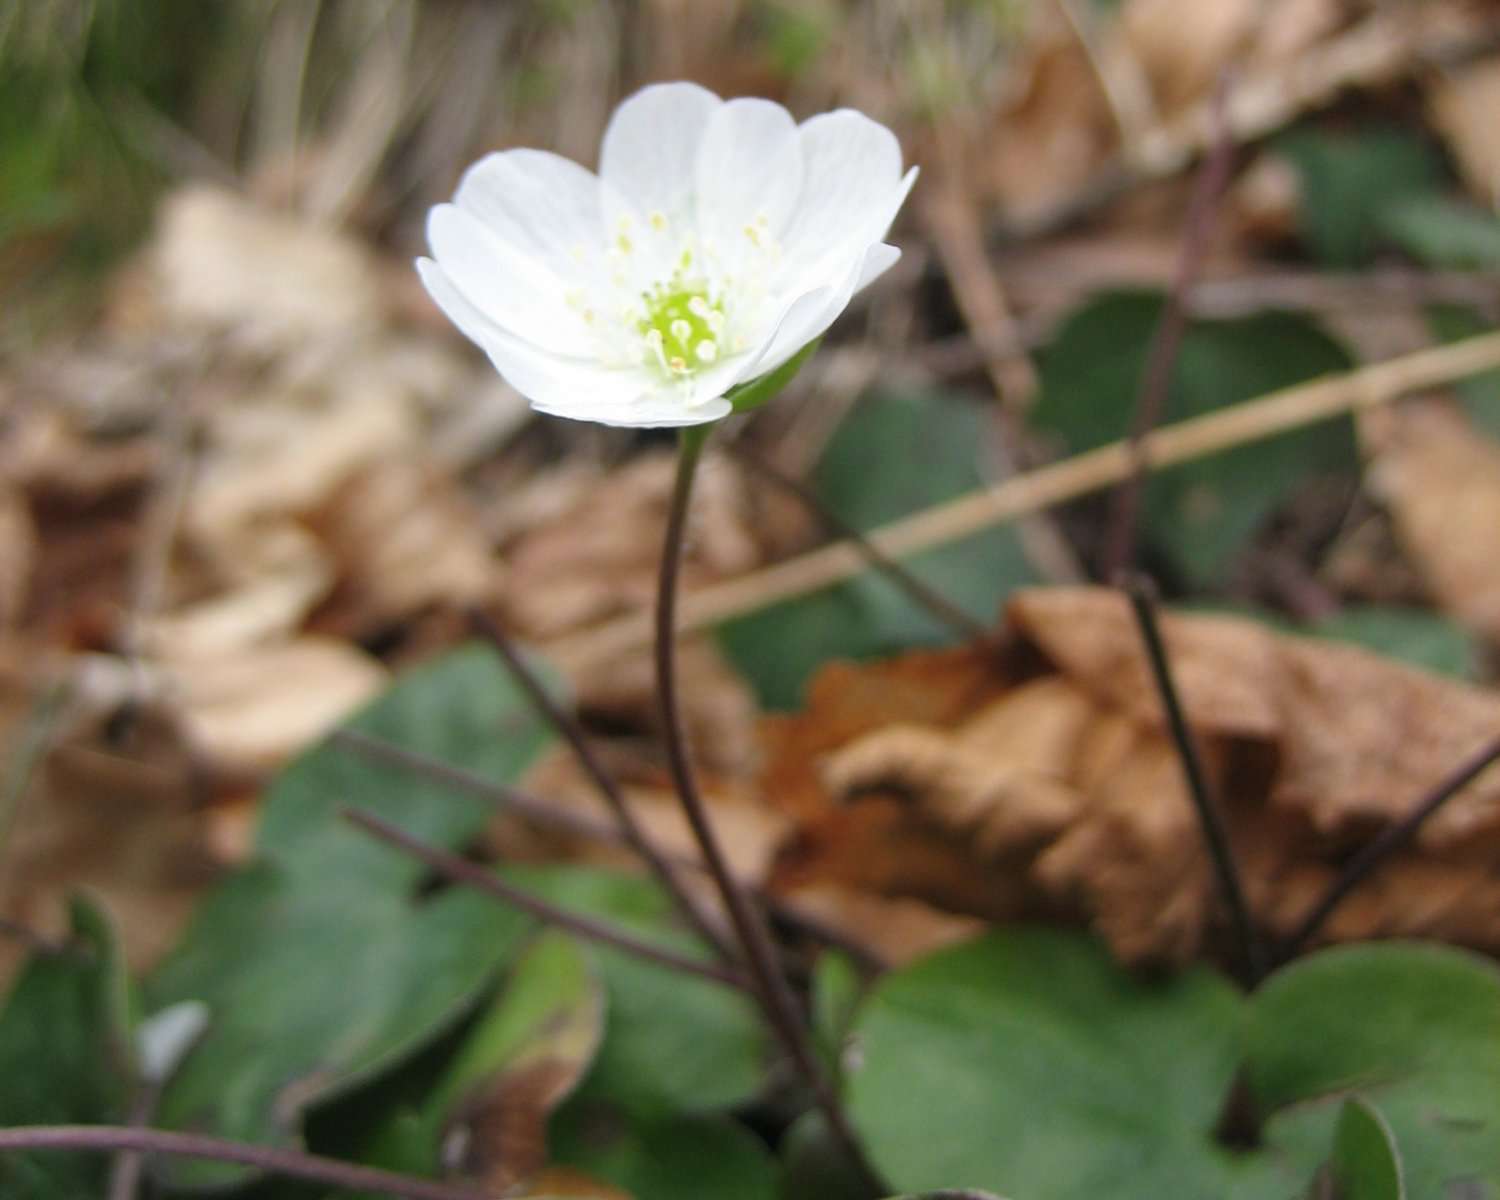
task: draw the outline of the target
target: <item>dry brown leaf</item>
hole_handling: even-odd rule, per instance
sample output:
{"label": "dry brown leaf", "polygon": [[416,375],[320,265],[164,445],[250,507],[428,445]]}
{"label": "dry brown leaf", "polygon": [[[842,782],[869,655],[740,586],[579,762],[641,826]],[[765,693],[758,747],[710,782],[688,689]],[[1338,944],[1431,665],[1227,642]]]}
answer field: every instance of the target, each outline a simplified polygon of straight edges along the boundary
{"label": "dry brown leaf", "polygon": [[309,519],[334,564],[341,585],[317,623],[320,630],[360,640],[413,617],[429,606],[484,606],[498,587],[498,567],[481,529],[478,516],[448,477],[414,459],[395,457],[371,463],[341,485]]}
{"label": "dry brown leaf", "polygon": [[1165,113],[1174,111],[1209,91],[1225,64],[1241,56],[1253,40],[1263,8],[1262,0],[1217,0],[1213,3],[1184,5],[1173,0],[1129,0],[1120,11],[1120,33],[1149,78],[1158,105]]}
{"label": "dry brown leaf", "polygon": [[[503,552],[507,575],[504,605],[511,624],[522,634],[542,641],[628,610],[644,607],[652,601],[675,465],[672,454],[648,454],[600,477],[583,470],[557,481],[542,479],[537,496],[520,495],[508,520],[509,532]],[[750,570],[791,547],[774,540],[790,525],[806,537],[807,521],[765,520],[763,505],[783,512],[790,504],[748,485],[739,466],[723,458],[710,455],[701,468],[689,522],[683,584],[686,588]],[[535,523],[517,527],[516,517],[527,513]]]}
{"label": "dry brown leaf", "polygon": [[1458,165],[1474,198],[1487,206],[1493,205],[1500,196],[1500,129],[1495,120],[1495,113],[1500,110],[1500,60],[1490,55],[1465,66],[1449,68],[1432,76],[1427,95],[1430,118]]}
{"label": "dry brown leaf", "polygon": [[326,732],[387,686],[387,671],[364,652],[344,642],[306,636],[261,647],[253,647],[216,657],[171,659],[160,664],[190,743],[222,768],[250,772],[270,770]]}
{"label": "dry brown leaf", "polygon": [[[757,882],[764,879],[789,827],[786,817],[767,804],[748,781],[705,771],[698,782],[731,868],[739,878]],[[621,788],[633,816],[651,841],[667,853],[695,860],[701,856],[675,790],[661,767],[630,748],[598,744],[594,747]],[[560,746],[544,756],[525,776],[524,786],[561,810],[612,825],[613,819],[594,785],[569,750]],[[518,839],[517,822],[509,822],[497,832],[508,856],[555,858],[637,867],[640,860],[631,852],[609,843],[551,835],[537,839],[535,830]]]}
{"label": "dry brown leaf", "polygon": [[149,254],[164,322],[175,327],[227,334],[247,350],[270,353],[330,340],[344,342],[379,325],[379,280],[372,257],[362,245],[338,232],[264,209],[231,192],[201,185],[188,185],[169,195],[160,208],[156,238]]}
{"label": "dry brown leaf", "polygon": [[1500,511],[1500,444],[1478,431],[1459,411],[1435,401],[1388,410],[1362,423],[1362,431],[1372,456],[1368,476],[1371,489],[1389,507],[1399,540],[1442,608],[1468,627],[1493,641],[1500,641]]}
{"label": "dry brown leaf", "polygon": [[[1127,961],[1185,961],[1220,943],[1223,927],[1199,830],[1127,602],[1119,592],[1096,588],[1051,588],[1020,592],[1008,609],[1016,640],[1001,663],[976,650],[914,655],[865,668],[836,664],[815,679],[805,713],[765,720],[765,795],[795,819],[795,831],[779,854],[772,882],[789,896],[823,888],[922,901],[950,911],[993,920],[1040,916],[1087,922]],[[1246,873],[1250,900],[1268,930],[1289,934],[1348,853],[1400,817],[1459,764],[1500,733],[1500,695],[1394,663],[1357,647],[1274,634],[1246,618],[1168,615],[1162,630],[1188,713]],[[1437,816],[1383,884],[1331,927],[1449,938],[1485,949],[1500,947],[1500,922],[1461,911],[1455,879],[1476,885],[1481,898],[1500,891],[1480,882],[1500,864],[1500,769],[1480,777]],[[1451,881],[1423,898],[1403,891],[1435,873]]]}
{"label": "dry brown leaf", "polygon": [[1183,4],[1168,0],[1127,0],[1120,12],[1120,35],[1149,78],[1159,108],[1168,115],[1209,94],[1226,67],[1250,65],[1262,69],[1288,64],[1347,25],[1353,7],[1345,0],[1217,0],[1213,3]]}
{"label": "dry brown leaf", "polygon": [[26,608],[38,556],[36,529],[24,496],[18,489],[0,483],[0,639],[17,632]]}
{"label": "dry brown leaf", "polygon": [[837,929],[859,932],[859,944],[872,952],[880,961],[896,968],[978,935],[986,926],[981,919],[953,914],[916,899],[889,897],[832,884],[815,884],[783,891],[784,897],[802,912]]}
{"label": "dry brown leaf", "polygon": [[[137,970],[148,967],[173,945],[195,902],[223,864],[213,850],[198,765],[186,751],[169,715],[147,699],[133,705],[128,722],[117,719],[135,684],[116,659],[100,656],[75,660],[71,667],[40,649],[0,645],[0,743],[11,766],[19,767],[22,753],[35,754],[24,790],[13,796],[0,853],[0,915],[47,937],[66,937],[68,895],[83,887],[99,896],[118,920],[128,962]],[[18,964],[26,947],[12,939],[0,939],[0,983]]]}
{"label": "dry brown leaf", "polygon": [[984,194],[1014,214],[1044,209],[1070,195],[1089,180],[1119,138],[1106,99],[1088,55],[1071,34],[1060,30],[1042,39],[1028,51],[1013,95],[994,117],[990,134],[976,150],[978,184]]}
{"label": "dry brown leaf", "polygon": [[[1121,594],[1098,588],[1064,588],[1019,592],[1012,600],[1007,613],[1013,624],[1073,681],[1108,705],[1149,723],[1162,723],[1161,707],[1133,617]],[[1264,626],[1242,619],[1204,616],[1187,619],[1169,618],[1166,623],[1176,684],[1195,723],[1216,733],[1265,738],[1274,737],[1281,723],[1268,690],[1272,636]]]}

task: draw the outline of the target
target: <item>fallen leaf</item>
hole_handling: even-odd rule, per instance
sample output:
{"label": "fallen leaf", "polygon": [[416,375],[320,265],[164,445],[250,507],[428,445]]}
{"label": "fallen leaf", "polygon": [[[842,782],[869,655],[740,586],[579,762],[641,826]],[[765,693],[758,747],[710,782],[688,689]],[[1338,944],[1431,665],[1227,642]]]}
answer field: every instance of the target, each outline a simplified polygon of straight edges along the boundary
{"label": "fallen leaf", "polygon": [[[1002,658],[975,649],[901,658],[865,668],[835,664],[815,681],[805,713],[765,720],[763,792],[795,822],[771,875],[775,888],[799,897],[824,888],[923,901],[949,911],[998,921],[1037,916],[1085,922],[1125,961],[1187,961],[1224,944],[1225,930],[1199,828],[1127,600],[1108,588],[1053,588],[1021,591],[1007,609],[1012,639]],[[1282,635],[1247,618],[1167,614],[1162,629],[1183,703],[1244,870],[1248,895],[1263,925],[1274,935],[1294,930],[1349,854],[1410,811],[1422,796],[1500,732],[1500,694],[1389,660],[1354,645]],[[1324,933],[1329,937],[1400,935],[1445,938],[1487,950],[1500,946],[1500,890],[1486,882],[1500,860],[1500,771],[1490,771],[1458,795]],[[853,935],[872,936],[857,910],[847,909]]]}
{"label": "fallen leaf", "polygon": [[1500,194],[1500,133],[1492,117],[1500,100],[1500,62],[1492,57],[1485,57],[1468,64],[1432,73],[1426,96],[1430,120],[1444,140],[1475,198],[1487,206],[1493,206]]}
{"label": "fallen leaf", "polygon": [[26,608],[38,553],[36,530],[24,497],[18,489],[0,484],[0,638],[16,632]]}
{"label": "fallen leaf", "polygon": [[245,649],[215,657],[167,659],[161,665],[188,739],[213,761],[246,772],[266,771],[280,765],[296,751],[311,743],[381,691],[388,682],[387,672],[371,657],[351,644],[304,635],[289,641]]}
{"label": "fallen leaf", "polygon": [[161,206],[155,240],[149,252],[164,321],[172,325],[226,333],[246,349],[268,354],[331,339],[347,341],[353,333],[370,330],[379,323],[379,280],[369,251],[347,235],[263,208],[234,193],[203,185],[187,185],[170,194]]}
{"label": "fallen leaf", "polygon": [[448,476],[413,458],[393,456],[370,463],[340,485],[308,519],[333,563],[339,585],[317,620],[318,629],[362,641],[411,619],[430,607],[485,606],[498,588],[498,567],[475,511]]}
{"label": "fallen leaf", "polygon": [[1372,492],[1389,507],[1399,541],[1443,610],[1491,641],[1500,640],[1500,564],[1493,553],[1500,542],[1500,443],[1479,431],[1458,411],[1441,403],[1425,401],[1370,415],[1361,428],[1371,457],[1368,478]]}

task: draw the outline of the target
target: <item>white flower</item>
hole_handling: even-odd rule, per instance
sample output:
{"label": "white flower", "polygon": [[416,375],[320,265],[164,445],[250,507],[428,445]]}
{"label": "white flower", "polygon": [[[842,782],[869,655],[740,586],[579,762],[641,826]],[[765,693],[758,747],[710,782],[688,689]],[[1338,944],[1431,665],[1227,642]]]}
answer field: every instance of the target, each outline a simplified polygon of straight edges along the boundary
{"label": "white flower", "polygon": [[826,331],[854,295],[898,260],[900,250],[881,241],[915,179],[915,168],[902,175],[900,147],[891,131],[853,110],[832,111],[797,125],[782,106],[762,99],[723,100],[695,84],[675,83],[647,87],[619,105],[604,134],[599,175],[552,153],[521,148],[492,154],[468,169],[451,204],[438,205],[429,214],[428,237],[433,257],[416,263],[427,290],[458,328],[483,349],[504,377],[544,413],[623,426],[683,426],[715,421],[732,410],[726,392],[777,368]]}

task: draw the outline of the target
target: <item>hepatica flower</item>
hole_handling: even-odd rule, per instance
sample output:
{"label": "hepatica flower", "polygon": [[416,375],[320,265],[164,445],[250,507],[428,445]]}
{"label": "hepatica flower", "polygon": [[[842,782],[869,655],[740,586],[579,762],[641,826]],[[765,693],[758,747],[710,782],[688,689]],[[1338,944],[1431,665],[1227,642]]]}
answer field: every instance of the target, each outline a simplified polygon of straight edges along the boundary
{"label": "hepatica flower", "polygon": [[882,241],[915,178],[915,168],[903,174],[900,147],[890,130],[852,110],[835,110],[797,125],[782,106],[762,99],[723,100],[695,84],[673,83],[647,87],[620,104],[604,133],[599,175],[552,153],[522,148],[489,155],[468,170],[452,202],[432,209],[427,228],[432,257],[416,263],[427,290],[458,328],[484,350],[500,373],[543,413],[624,426],[689,426],[714,421],[731,412],[734,388],[771,373],[823,334],[857,292],[896,262],[900,250]]}

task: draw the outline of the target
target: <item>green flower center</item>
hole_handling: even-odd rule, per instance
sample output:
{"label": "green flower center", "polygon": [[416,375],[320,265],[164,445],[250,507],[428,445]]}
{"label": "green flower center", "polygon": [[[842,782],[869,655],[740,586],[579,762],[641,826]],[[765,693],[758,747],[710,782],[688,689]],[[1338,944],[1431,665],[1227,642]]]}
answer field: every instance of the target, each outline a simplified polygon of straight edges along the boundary
{"label": "green flower center", "polygon": [[699,281],[686,282],[679,271],[668,281],[643,294],[645,314],[636,324],[649,353],[665,371],[674,376],[686,376],[717,361],[720,355],[719,339],[725,324],[722,302],[710,299],[706,286]]}

